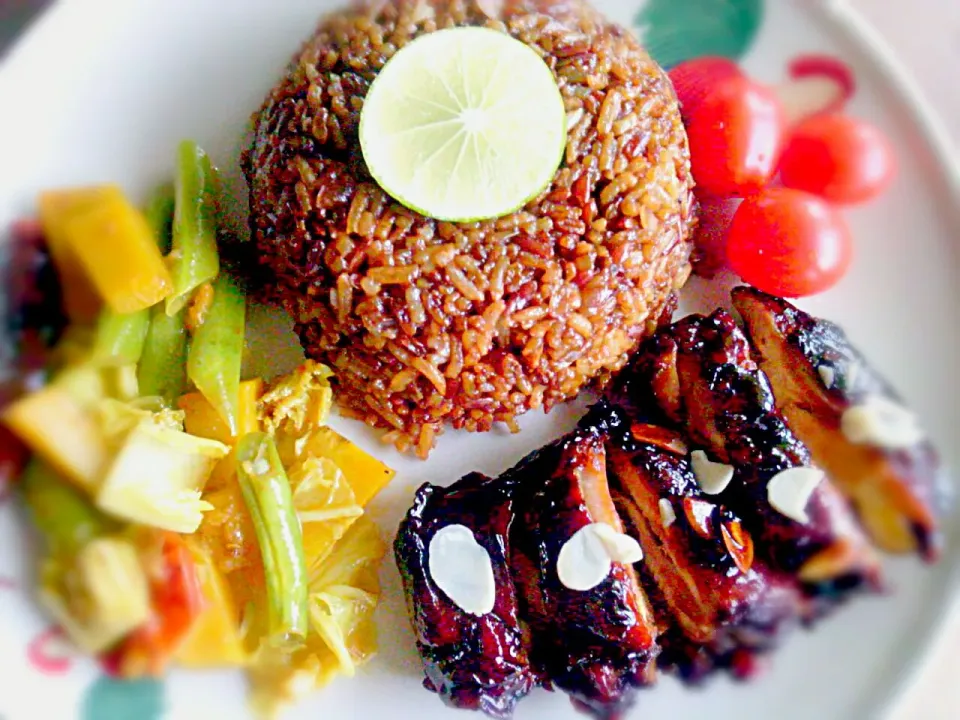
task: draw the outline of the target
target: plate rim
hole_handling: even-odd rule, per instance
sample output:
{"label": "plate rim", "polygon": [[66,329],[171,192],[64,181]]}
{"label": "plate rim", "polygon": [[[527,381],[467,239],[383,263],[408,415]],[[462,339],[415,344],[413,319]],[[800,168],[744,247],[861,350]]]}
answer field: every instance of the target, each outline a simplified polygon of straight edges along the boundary
{"label": "plate rim", "polygon": [[[817,0],[816,10],[831,29],[839,33],[870,62],[880,81],[893,91],[915,127],[933,161],[933,166],[944,183],[944,194],[952,201],[945,214],[953,216],[953,224],[960,228],[960,155],[946,127],[945,120],[934,107],[896,51],[870,20],[849,0]],[[930,613],[917,625],[918,633],[910,640],[908,658],[901,662],[887,663],[880,676],[873,681],[877,693],[859,703],[859,717],[890,716],[895,710],[904,709],[901,704],[929,666],[935,653],[949,639],[940,633],[960,611],[960,507],[954,507],[943,520],[947,524],[943,557],[940,561],[945,565],[942,597],[936,599]]]}
{"label": "plate rim", "polygon": [[[807,9],[865,58],[881,84],[893,93],[931,158],[933,172],[942,181],[944,193],[950,200],[944,214],[952,217],[952,224],[960,228],[960,152],[947,129],[945,120],[935,108],[893,46],[852,0],[790,0],[807,5]],[[924,618],[915,625],[916,633],[911,637],[904,661],[887,662],[873,682],[875,692],[858,704],[856,717],[888,717],[894,710],[903,709],[900,704],[928,668],[936,651],[949,640],[939,632],[960,614],[960,503],[944,519],[946,535],[942,563],[944,577],[941,597],[935,598]],[[64,12],[83,4],[94,4],[99,0],[58,0],[43,7],[26,23],[21,32],[0,55],[0,80],[4,77],[7,66],[29,53],[37,38],[45,36],[47,27],[56,25]]]}

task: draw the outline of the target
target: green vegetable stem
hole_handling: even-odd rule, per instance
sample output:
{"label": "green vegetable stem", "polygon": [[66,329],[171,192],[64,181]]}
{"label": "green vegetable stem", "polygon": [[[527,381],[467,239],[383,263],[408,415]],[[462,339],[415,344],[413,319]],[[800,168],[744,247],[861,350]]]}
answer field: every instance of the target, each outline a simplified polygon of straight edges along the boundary
{"label": "green vegetable stem", "polygon": [[152,194],[147,203],[145,210],[146,218],[155,235],[158,246],[163,254],[170,252],[172,241],[172,227],[175,210],[175,197],[173,184],[167,183],[158,187]]}
{"label": "green vegetable stem", "polygon": [[132,365],[139,362],[150,325],[150,311],[146,309],[134,313],[122,314],[106,308],[100,314],[95,334],[92,358],[96,364],[107,365]]}
{"label": "green vegetable stem", "polygon": [[138,368],[138,382],[140,395],[145,397],[158,396],[173,404],[186,388],[186,374],[185,363],[187,355],[187,337],[183,311],[171,317],[167,315],[162,306],[152,308],[149,329]]}
{"label": "green vegetable stem", "polygon": [[244,344],[245,318],[245,298],[242,292],[231,278],[224,274],[213,283],[213,298],[202,324],[194,330],[187,361],[187,376],[227,423],[233,435],[238,435],[238,416],[239,390]]}
{"label": "green vegetable stem", "polygon": [[195,289],[204,283],[213,280],[219,273],[219,257],[217,249],[217,204],[216,197],[217,175],[207,154],[192,141],[184,141],[179,145],[175,190],[172,249],[170,259],[174,290],[166,302],[167,315],[174,315],[185,307]]}
{"label": "green vegetable stem", "polygon": [[34,460],[25,471],[18,484],[19,490],[30,510],[35,523],[46,541],[53,556],[74,556],[86,544],[96,538],[117,530],[117,525],[97,510],[88,498],[40,461]]}
{"label": "green vegetable stem", "polygon": [[[148,328],[138,366],[138,379],[139,391],[142,396],[160,396],[172,404],[185,391],[186,383],[187,335],[183,311],[170,316],[165,311],[162,303],[150,309]],[[161,186],[148,202],[146,214],[161,250],[169,241],[174,212],[173,191],[170,186]]]}
{"label": "green vegetable stem", "polygon": [[268,634],[267,641],[270,646],[288,648],[297,646],[304,641],[308,628],[308,582],[301,527],[293,505],[289,481],[280,460],[273,440],[264,433],[251,433],[241,438],[236,450],[239,483],[244,500],[252,519],[262,556],[269,602]]}

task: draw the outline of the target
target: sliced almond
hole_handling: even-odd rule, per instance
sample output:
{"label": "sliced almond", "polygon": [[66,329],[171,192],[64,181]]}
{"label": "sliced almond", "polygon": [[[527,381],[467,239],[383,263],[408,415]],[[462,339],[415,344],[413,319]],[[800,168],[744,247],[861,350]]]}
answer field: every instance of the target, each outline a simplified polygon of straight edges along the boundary
{"label": "sliced almond", "polygon": [[428,567],[430,575],[437,587],[455,604],[467,613],[478,616],[486,615],[493,610],[496,599],[496,587],[492,564],[489,554],[477,541],[472,531],[464,525],[454,524],[442,528],[436,532],[430,542],[428,553]]}
{"label": "sliced almond", "polygon": [[639,562],[643,559],[643,552],[639,542],[630,536],[619,532],[606,523],[596,523],[588,527],[593,527],[593,532],[600,538],[612,562],[629,565]]}
{"label": "sliced almond", "polygon": [[815,468],[803,467],[795,467],[780,472],[771,479],[767,486],[768,501],[773,508],[783,515],[799,523],[805,524],[809,522],[809,517],[805,509],[813,493],[823,480],[824,476],[823,472]]}
{"label": "sliced almond", "polygon": [[924,440],[925,435],[916,415],[910,410],[882,395],[871,395],[860,403],[852,406],[845,411],[841,419],[841,428],[844,434],[852,443],[893,450],[904,449],[916,446]]}
{"label": "sliced almond", "polygon": [[734,468],[727,464],[711,461],[705,452],[701,450],[695,450],[691,455],[691,466],[700,489],[707,495],[716,495],[722,493],[734,478]]}
{"label": "sliced almond", "polygon": [[675,510],[671,501],[666,498],[661,498],[658,504],[662,523],[664,528],[668,528],[674,524],[677,518]]}
{"label": "sliced almond", "polygon": [[709,502],[698,498],[684,497],[682,501],[684,513],[690,525],[699,536],[705,539],[712,539],[714,536],[714,525],[713,516],[717,506]]}
{"label": "sliced almond", "polygon": [[817,367],[817,369],[824,386],[828,389],[834,388],[836,381],[836,371],[832,366],[824,364]]}
{"label": "sliced almond", "polygon": [[725,546],[730,554],[739,570],[743,573],[749,572],[754,558],[754,546],[751,536],[743,529],[739,520],[721,525],[721,533]]}
{"label": "sliced almond", "polygon": [[568,539],[561,549],[557,561],[557,572],[560,582],[566,587],[575,591],[588,591],[602,583],[609,575],[613,562],[628,564],[641,561],[643,555],[642,550],[636,540],[617,531],[606,523],[592,523],[581,528]]}

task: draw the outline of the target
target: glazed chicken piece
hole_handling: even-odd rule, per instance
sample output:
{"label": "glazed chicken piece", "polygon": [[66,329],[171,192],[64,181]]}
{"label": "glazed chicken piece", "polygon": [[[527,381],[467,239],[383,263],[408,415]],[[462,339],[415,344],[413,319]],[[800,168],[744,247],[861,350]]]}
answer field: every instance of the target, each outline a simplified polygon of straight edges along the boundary
{"label": "glazed chicken piece", "polygon": [[598,433],[581,431],[544,450],[510,473],[533,489],[525,501],[523,519],[514,532],[514,577],[522,596],[522,614],[532,630],[534,663],[550,682],[569,694],[575,706],[600,718],[616,718],[631,705],[636,689],[655,680],[656,630],[651,609],[630,562],[610,561],[608,571],[592,588],[571,583],[572,569],[565,555],[580,531],[587,532],[596,524],[602,524],[618,543],[637,544],[623,535],[623,527],[608,488],[603,440]]}
{"label": "glazed chicken piece", "polygon": [[780,408],[798,437],[809,447],[814,461],[849,498],[870,536],[879,547],[893,553],[918,553],[931,562],[938,557],[941,543],[936,514],[945,508],[946,492],[936,451],[923,435],[914,415],[904,408],[893,390],[851,345],[841,327],[806,314],[785,301],[744,286],[733,292],[734,305],[742,316],[759,361],[770,380]]}
{"label": "glazed chicken piece", "polygon": [[630,423],[618,409],[598,407],[592,412],[603,415],[608,432],[608,467],[612,477],[613,497],[623,520],[645,549],[644,580],[654,584],[664,618],[659,621],[669,628],[662,640],[661,667],[674,667],[687,681],[698,681],[717,668],[744,669],[753,656],[773,648],[786,629],[799,617],[802,606],[793,579],[775,574],[755,557],[754,541],[737,516],[708,497],[698,487],[688,460],[689,448],[680,433],[645,422]]}
{"label": "glazed chicken piece", "polygon": [[776,408],[768,380],[751,358],[749,344],[730,314],[721,310],[709,317],[691,316],[659,332],[643,349],[623,381],[615,385],[612,394],[636,408],[656,409],[662,419],[684,432],[698,450],[691,454],[691,463],[700,488],[741,516],[757,547],[773,569],[797,575],[811,601],[806,613],[811,620],[855,588],[880,586],[879,562],[841,494],[814,469],[807,448],[798,440]]}
{"label": "glazed chicken piece", "polygon": [[[510,573],[512,554],[510,538],[514,514],[513,490],[508,483],[473,473],[448,488],[425,485],[418,490],[414,504],[400,527],[395,543],[395,555],[402,579],[409,613],[424,666],[426,687],[438,693],[445,703],[457,708],[481,710],[493,718],[509,718],[516,704],[537,684],[529,661],[524,632],[519,621],[517,597]],[[460,531],[463,526],[473,533],[474,540],[488,555],[492,571],[495,599],[490,599],[490,611],[477,615],[487,607],[464,609],[442,589],[430,569],[437,570],[429,555],[439,532]],[[473,582],[483,574],[467,568],[465,583]],[[479,550],[467,541],[466,548],[471,556]]]}

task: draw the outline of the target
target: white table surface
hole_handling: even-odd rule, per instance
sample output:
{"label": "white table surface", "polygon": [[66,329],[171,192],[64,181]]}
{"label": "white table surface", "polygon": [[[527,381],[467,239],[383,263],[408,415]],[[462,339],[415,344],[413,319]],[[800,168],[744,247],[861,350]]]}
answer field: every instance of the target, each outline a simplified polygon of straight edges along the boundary
{"label": "white table surface", "polygon": [[[955,152],[960,153],[960,21],[960,0],[850,0],[884,36],[913,75],[915,80],[939,114],[953,140]],[[908,691],[892,711],[888,720],[960,720],[960,597],[949,622],[938,640],[937,646],[914,679]]]}

